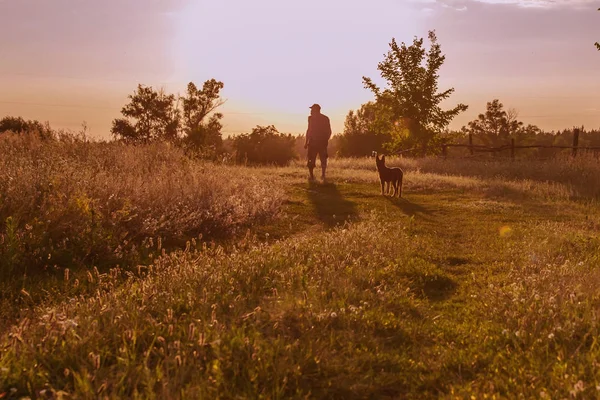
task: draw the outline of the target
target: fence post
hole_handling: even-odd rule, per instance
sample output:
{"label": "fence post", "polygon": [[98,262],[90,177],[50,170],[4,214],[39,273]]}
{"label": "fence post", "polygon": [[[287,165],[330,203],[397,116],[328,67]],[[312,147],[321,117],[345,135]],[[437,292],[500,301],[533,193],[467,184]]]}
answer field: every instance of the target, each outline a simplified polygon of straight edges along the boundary
{"label": "fence post", "polygon": [[514,161],[515,157],[515,139],[513,138],[511,138],[511,160]]}
{"label": "fence post", "polygon": [[469,141],[469,145],[470,155],[473,155],[474,153],[472,145],[473,145],[473,140],[472,133],[469,133],[468,136]]}
{"label": "fence post", "polygon": [[574,128],[573,133],[573,149],[572,156],[575,157],[577,156],[577,150],[578,146],[579,136],[580,131],[579,128]]}

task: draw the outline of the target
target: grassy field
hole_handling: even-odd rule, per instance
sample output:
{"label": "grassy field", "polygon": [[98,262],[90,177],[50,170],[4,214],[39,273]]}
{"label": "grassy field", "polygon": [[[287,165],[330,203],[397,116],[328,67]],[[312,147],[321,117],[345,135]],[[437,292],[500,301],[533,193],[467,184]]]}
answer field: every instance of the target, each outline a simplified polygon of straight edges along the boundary
{"label": "grassy field", "polygon": [[[127,158],[128,169],[108,163],[89,170],[90,161],[135,151],[130,149],[96,150],[100,152],[72,168],[88,178],[71,181],[93,202],[103,206],[110,196],[105,187],[121,188],[121,198],[144,215],[169,215],[164,230],[143,231],[148,226],[136,221],[133,243],[143,243],[147,251],[130,256],[134,262],[107,261],[96,268],[85,258],[66,258],[53,270],[40,270],[34,279],[13,272],[21,264],[14,258],[4,303],[19,310],[3,328],[0,343],[0,398],[240,398],[596,398],[600,396],[599,298],[600,216],[597,203],[600,169],[593,160],[488,163],[460,160],[389,160],[389,164],[402,165],[406,172],[402,200],[380,196],[374,160],[332,160],[328,182],[309,183],[302,163],[283,168],[243,168],[183,162],[180,156],[171,152],[157,176],[172,177],[176,189],[134,173],[153,168],[162,153],[146,148]],[[5,252],[10,229],[18,233],[36,213],[27,202],[8,201],[15,188],[26,191],[29,185],[6,180],[2,182],[2,218],[18,214],[20,223],[1,231]],[[233,219],[231,229],[202,229],[203,214],[197,212],[229,200],[245,211],[218,214],[210,226],[224,226]],[[14,157],[1,160],[12,165],[12,178],[23,182],[27,161],[23,156],[17,169]],[[68,176],[70,162],[39,178],[25,175],[35,182]],[[168,211],[181,196],[188,212],[184,218]],[[73,218],[72,226],[61,230],[67,238],[88,226]],[[213,199],[198,203],[193,200],[199,191]],[[62,183],[52,192],[59,198],[69,185]],[[20,257],[28,252],[13,244],[13,255]],[[169,247],[146,238],[163,236]],[[119,244],[106,240],[106,250]],[[123,220],[112,225],[124,229]]]}

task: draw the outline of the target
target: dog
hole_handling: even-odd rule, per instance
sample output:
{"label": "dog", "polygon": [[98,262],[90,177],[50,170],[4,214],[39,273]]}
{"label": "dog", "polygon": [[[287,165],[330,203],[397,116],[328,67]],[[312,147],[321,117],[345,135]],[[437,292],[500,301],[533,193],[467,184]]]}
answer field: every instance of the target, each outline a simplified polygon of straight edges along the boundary
{"label": "dog", "polygon": [[[385,155],[382,155],[380,159],[376,152],[372,152],[376,159],[376,164],[379,175],[381,186],[381,194],[384,195],[389,194],[390,190],[390,183],[394,190],[392,197],[398,196],[400,198],[402,193],[403,171],[402,169],[397,167],[391,168],[385,166]],[[383,187],[387,184],[387,190]]]}

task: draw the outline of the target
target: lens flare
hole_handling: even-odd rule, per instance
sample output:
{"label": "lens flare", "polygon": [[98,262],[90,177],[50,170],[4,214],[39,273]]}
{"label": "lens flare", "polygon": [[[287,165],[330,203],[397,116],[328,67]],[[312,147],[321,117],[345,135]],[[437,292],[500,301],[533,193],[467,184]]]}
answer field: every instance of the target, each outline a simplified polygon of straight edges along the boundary
{"label": "lens flare", "polygon": [[499,230],[500,237],[505,237],[509,236],[512,232],[512,228],[508,226],[502,226]]}

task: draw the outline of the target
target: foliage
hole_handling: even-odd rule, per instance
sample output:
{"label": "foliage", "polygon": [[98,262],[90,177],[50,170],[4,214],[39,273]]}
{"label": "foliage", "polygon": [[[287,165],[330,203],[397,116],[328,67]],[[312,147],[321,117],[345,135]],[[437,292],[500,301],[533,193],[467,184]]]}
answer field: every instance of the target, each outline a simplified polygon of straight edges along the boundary
{"label": "foliage", "polygon": [[18,278],[94,266],[103,267],[119,263],[123,269],[135,267],[147,254],[143,245],[151,238],[161,237],[165,246],[170,246],[201,234],[207,239],[226,238],[255,222],[276,215],[282,194],[265,182],[261,182],[236,167],[218,166],[188,159],[179,148],[163,143],[135,146],[118,144],[60,140],[47,142],[28,136],[9,134],[0,137],[0,198],[0,280]]}
{"label": "foliage", "polygon": [[233,139],[233,145],[236,155],[236,162],[240,163],[259,164],[273,164],[282,166],[287,164],[296,157],[294,150],[296,139],[290,134],[279,133],[272,124],[271,126],[258,126],[252,130],[251,134],[244,134],[237,136]]}
{"label": "foliage", "polygon": [[[229,247],[205,246],[192,239],[186,249],[164,254],[134,277],[116,268],[105,274],[92,270],[85,280],[90,292],[41,307],[8,328],[0,339],[0,394],[6,397],[91,398],[396,398],[419,399],[456,398],[596,398],[600,369],[594,362],[600,355],[595,339],[600,333],[597,312],[598,252],[599,248],[597,204],[572,202],[565,198],[529,199],[532,189],[548,185],[545,181],[469,178],[447,173],[448,162],[437,160],[441,173],[427,174],[418,171],[421,160],[401,160],[414,165],[407,177],[407,198],[396,202],[378,195],[373,164],[356,180],[306,186],[304,168],[286,169],[284,175],[271,168],[246,170],[266,176],[278,175],[291,200],[284,205],[291,216],[279,225],[308,224],[285,239],[260,243],[250,235]],[[353,204],[360,216],[357,221],[335,228],[320,223],[325,209],[334,220],[345,203]],[[345,160],[351,168],[338,168],[340,175],[367,164],[366,160]],[[63,291],[70,291],[76,283],[68,275],[61,283]],[[533,173],[544,178],[544,165],[535,165]],[[461,167],[464,160],[450,163],[469,171],[475,162]],[[502,163],[503,168],[519,172],[511,163]],[[482,164],[479,171],[493,176]]]}
{"label": "foliage", "polygon": [[125,118],[114,119],[111,131],[114,137],[121,139],[128,143],[149,143],[153,141],[162,141],[175,143],[178,139],[178,131],[180,120],[179,111],[175,103],[175,96],[171,94],[166,94],[162,89],[158,91],[140,84],[134,94],[128,96],[130,102],[122,108],[121,112]]}
{"label": "foliage", "polygon": [[357,111],[351,110],[346,117],[344,131],[340,138],[339,155],[343,157],[362,157],[371,155],[372,151],[382,152],[385,144],[391,140],[391,134],[393,127],[386,109],[373,102],[369,102],[362,105]]}
{"label": "foliage", "polygon": [[36,120],[26,120],[21,117],[6,116],[0,120],[0,133],[11,132],[20,134],[25,133],[34,133],[45,139],[53,138],[53,132],[48,123],[44,124]]}
{"label": "foliage", "polygon": [[216,154],[222,149],[221,124],[222,114],[213,112],[223,104],[219,94],[224,85],[218,81],[212,79],[204,82],[201,90],[192,82],[188,83],[186,95],[178,98],[174,95],[165,93],[162,89],[157,91],[150,87],[139,85],[134,94],[128,96],[130,102],[122,108],[122,113],[125,118],[114,119],[111,131],[113,136],[128,143],[148,143],[156,141],[184,144],[187,149],[204,154]]}
{"label": "foliage", "polygon": [[220,121],[224,114],[212,112],[224,103],[219,96],[220,91],[225,85],[221,82],[211,79],[204,83],[202,90],[199,90],[193,82],[189,83],[187,89],[187,95],[181,98],[182,104],[183,128],[187,145],[197,149],[205,149],[210,148],[216,151],[220,150],[223,146],[221,133],[222,125]]}
{"label": "foliage", "polygon": [[479,114],[478,118],[468,123],[467,132],[478,138],[485,143],[494,145],[505,144],[509,141],[511,137],[515,137],[519,133],[523,126],[523,122],[517,120],[517,111],[512,109],[505,112],[503,104],[496,98],[492,101],[487,103],[486,112],[483,114]]}
{"label": "foliage", "polygon": [[438,93],[438,71],[445,60],[445,56],[441,54],[441,49],[434,31],[429,31],[431,46],[428,52],[423,48],[423,39],[415,38],[412,45],[408,46],[404,43],[399,46],[393,38],[390,44],[390,49],[382,62],[378,63],[378,69],[389,86],[382,91],[370,78],[363,77],[364,86],[369,89],[375,94],[377,103],[389,109],[392,120],[397,127],[392,132],[392,140],[387,147],[392,151],[396,151],[406,147],[414,147],[418,145],[421,155],[435,150],[428,148],[447,127],[454,117],[468,108],[465,104],[459,104],[450,110],[443,110],[439,105],[454,92],[453,88]]}

